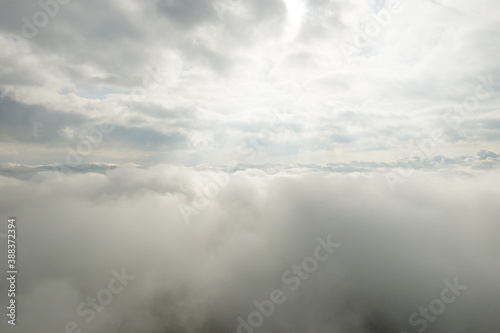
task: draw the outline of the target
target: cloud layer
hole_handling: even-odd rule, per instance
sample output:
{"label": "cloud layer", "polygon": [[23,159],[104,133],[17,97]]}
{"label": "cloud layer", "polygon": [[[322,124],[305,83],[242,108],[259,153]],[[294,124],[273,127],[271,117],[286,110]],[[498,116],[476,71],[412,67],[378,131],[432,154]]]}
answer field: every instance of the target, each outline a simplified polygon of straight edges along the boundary
{"label": "cloud layer", "polygon": [[[51,172],[41,171],[28,180],[0,177],[0,211],[15,215],[18,221],[19,291],[18,328],[24,331],[63,332],[66,324],[73,321],[86,332],[237,332],[239,317],[246,319],[256,308],[253,302],[269,301],[272,290],[282,290],[287,299],[258,327],[258,332],[415,332],[422,324],[410,326],[409,317],[439,298],[447,280],[468,287],[436,318],[428,322],[427,332],[495,332],[500,326],[498,318],[499,234],[498,225],[500,192],[490,184],[498,184],[500,176],[498,168],[466,178],[429,171],[417,173],[400,185],[396,193],[390,192],[382,174],[366,175],[319,172],[269,174],[254,168],[229,174],[230,180],[187,225],[182,217],[180,206],[191,202],[220,172],[198,171],[185,167],[159,165],[152,168],[121,166],[103,173],[67,174],[61,183]],[[341,245],[292,291],[293,283],[282,275],[314,255],[318,237]],[[78,314],[77,309],[109,286],[114,274],[123,270],[135,278],[105,306],[87,323],[91,316]],[[0,322],[1,331],[11,332],[4,320]],[[300,276],[289,272],[287,278]],[[79,310],[93,309],[86,305]]]}
{"label": "cloud layer", "polygon": [[[500,134],[498,107],[500,73],[496,56],[499,52],[498,3],[492,0],[482,0],[473,8],[465,1],[360,1],[355,3],[337,0],[274,0],[260,1],[226,0],[182,1],[174,0],[69,2],[62,4],[53,0],[48,7],[27,1],[5,1],[0,4],[0,58],[4,66],[0,71],[0,116],[4,130],[0,137],[1,162],[30,164],[63,162],[67,145],[74,149],[75,136],[104,120],[114,122],[117,130],[105,137],[99,152],[90,155],[87,162],[216,164],[229,160],[240,143],[255,137],[268,126],[269,118],[285,110],[290,115],[259,162],[321,163],[396,159],[407,152],[411,143],[421,141],[437,128],[444,132],[439,154],[452,150],[455,155],[469,155],[481,149],[495,151]],[[476,88],[485,80],[489,82],[488,90]],[[44,157],[30,157],[41,149],[45,151]],[[20,129],[20,113],[26,120]],[[478,92],[485,98],[473,100]]]}

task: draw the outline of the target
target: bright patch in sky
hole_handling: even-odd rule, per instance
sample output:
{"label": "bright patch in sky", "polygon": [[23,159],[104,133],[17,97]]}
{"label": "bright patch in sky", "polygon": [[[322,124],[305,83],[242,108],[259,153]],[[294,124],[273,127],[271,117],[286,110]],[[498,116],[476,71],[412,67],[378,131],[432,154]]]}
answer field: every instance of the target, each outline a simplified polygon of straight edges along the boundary
{"label": "bright patch in sky", "polygon": [[306,14],[307,10],[307,0],[285,0],[286,5],[288,13],[287,25],[286,30],[285,39],[289,40],[296,36],[301,26],[303,19]]}

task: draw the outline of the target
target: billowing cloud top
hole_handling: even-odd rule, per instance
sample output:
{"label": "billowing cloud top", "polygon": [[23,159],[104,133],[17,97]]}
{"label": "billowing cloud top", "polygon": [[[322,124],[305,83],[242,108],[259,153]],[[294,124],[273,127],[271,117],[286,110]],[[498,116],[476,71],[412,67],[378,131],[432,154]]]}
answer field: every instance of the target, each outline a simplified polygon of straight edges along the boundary
{"label": "billowing cloud top", "polygon": [[[160,333],[169,332],[250,332],[247,325],[256,332],[416,332],[426,326],[426,332],[496,332],[500,326],[498,278],[500,271],[499,188],[500,172],[484,171],[471,177],[440,175],[435,172],[418,172],[394,192],[390,191],[381,175],[279,172],[273,176],[259,170],[236,171],[232,174],[167,165],[143,169],[128,164],[105,172],[67,175],[64,182],[58,182],[51,172],[41,171],[29,180],[0,177],[0,211],[16,214],[19,235],[18,328],[24,332],[63,332],[66,325],[75,325],[84,332]],[[14,332],[3,319],[0,324],[1,332]],[[271,296],[278,301],[270,306]]]}

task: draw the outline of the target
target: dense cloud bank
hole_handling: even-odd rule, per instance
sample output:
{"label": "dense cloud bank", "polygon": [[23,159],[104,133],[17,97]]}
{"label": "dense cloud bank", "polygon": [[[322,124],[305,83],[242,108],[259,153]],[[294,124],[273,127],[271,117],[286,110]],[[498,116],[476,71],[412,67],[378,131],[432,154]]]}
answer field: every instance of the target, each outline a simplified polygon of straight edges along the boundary
{"label": "dense cloud bank", "polygon": [[[359,161],[328,163],[321,165],[310,163],[294,163],[288,164],[266,163],[260,164],[240,163],[235,160],[217,166],[202,164],[192,167],[199,171],[216,170],[222,172],[234,172],[255,169],[260,170],[272,175],[279,172],[294,173],[314,173],[318,172],[349,173],[360,173],[364,174],[383,173],[396,183],[402,182],[416,171],[435,171],[443,173],[450,173],[468,177],[483,171],[498,168],[500,164],[500,155],[486,150],[479,150],[475,156],[469,155],[462,155],[454,157],[449,157],[441,155],[427,156],[421,154],[423,158],[413,150],[396,160],[383,162],[367,161]],[[94,172],[102,174],[114,169],[118,166],[112,163],[84,163],[72,165],[64,164],[38,165],[34,166],[11,163],[0,164],[0,175],[26,180],[30,179],[40,172],[50,172],[61,180],[66,174]],[[144,166],[133,164],[140,168],[144,168]],[[73,157],[69,153],[67,156]]]}
{"label": "dense cloud bank", "polygon": [[[465,178],[431,171],[416,172],[391,193],[382,174],[338,173],[317,172],[313,174],[278,172],[272,175],[256,168],[225,174],[167,165],[150,168],[122,166],[101,173],[67,174],[61,183],[51,172],[41,171],[27,181],[0,175],[0,209],[2,221],[16,215],[18,222],[18,327],[13,328],[2,319],[0,326],[2,332],[51,332],[78,331],[99,333],[232,332],[418,332],[499,332],[500,221],[500,173],[497,167]],[[187,224],[181,212],[181,207],[197,207]],[[203,205],[199,198],[204,193],[209,202]],[[2,292],[0,300],[3,307],[6,303],[6,295]],[[0,269],[7,271],[2,259]]]}

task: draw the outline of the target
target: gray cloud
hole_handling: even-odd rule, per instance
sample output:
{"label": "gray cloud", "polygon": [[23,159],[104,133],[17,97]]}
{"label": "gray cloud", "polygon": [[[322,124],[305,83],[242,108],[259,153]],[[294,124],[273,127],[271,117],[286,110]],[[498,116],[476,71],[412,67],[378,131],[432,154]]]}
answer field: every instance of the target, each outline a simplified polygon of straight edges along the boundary
{"label": "gray cloud", "polygon": [[7,97],[0,98],[0,141],[15,141],[56,145],[62,145],[67,139],[63,136],[62,131],[66,126],[81,126],[89,120],[83,116],[73,113],[55,112],[51,112],[42,106],[34,105],[31,106],[16,102]]}
{"label": "gray cloud", "polygon": [[[127,147],[136,162],[159,161],[164,147],[178,163],[202,162],[216,164],[232,158],[233,151],[238,144],[267,126],[269,115],[292,105],[292,119],[284,122],[285,129],[269,147],[265,163],[284,157],[300,163],[308,153],[315,162],[338,159],[334,152],[325,158],[325,151],[343,151],[341,159],[346,162],[361,158],[350,155],[377,152],[390,159],[413,142],[421,140],[429,127],[445,129],[443,149],[449,149],[452,144],[464,155],[471,153],[471,144],[475,150],[489,148],[498,138],[498,87],[454,128],[449,128],[448,119],[443,119],[447,111],[474,94],[480,76],[498,80],[495,52],[498,35],[491,12],[480,20],[474,9],[461,2],[430,2],[408,3],[358,55],[348,64],[340,49],[344,42],[350,42],[375,18],[382,5],[367,1],[354,4],[343,1],[310,1],[302,5],[300,0],[244,1],[235,8],[227,7],[222,16],[216,9],[220,2],[209,0],[196,2],[147,0],[140,3],[119,3],[107,1],[72,2],[60,6],[57,14],[31,38],[27,38],[30,48],[16,53],[10,47],[9,34],[14,33],[22,37],[23,17],[33,22],[33,15],[43,10],[37,3],[22,1],[0,3],[0,58],[5,65],[0,71],[2,91],[20,104],[37,105],[48,110],[87,115],[92,119],[114,119],[120,131],[113,135],[113,147]],[[165,81],[146,91],[144,98],[125,111],[120,108],[131,100],[131,94],[150,80],[148,68],[162,68]],[[139,161],[136,160],[143,148],[157,153]],[[89,162],[108,162],[96,156],[89,156]],[[11,162],[26,163],[27,158],[12,157]],[[497,6],[490,1],[483,0],[484,8]],[[207,152],[207,146],[218,151],[217,155]],[[338,106],[324,111],[325,105]],[[74,127],[81,125],[76,118]]]}
{"label": "gray cloud", "polygon": [[213,5],[214,1],[198,1],[190,0],[186,1],[170,0],[158,0],[156,5],[159,12],[167,16],[169,20],[185,28],[191,28],[198,25],[206,23],[208,21],[215,21],[217,18],[217,14]]}
{"label": "gray cloud", "polygon": [[[364,176],[354,174],[350,177],[327,173],[287,175],[281,172],[273,176],[250,170],[233,172],[230,182],[188,226],[183,222],[178,203],[189,201],[191,194],[204,187],[211,178],[207,173],[184,167],[160,166],[146,169],[124,166],[105,172],[67,175],[60,184],[50,172],[41,171],[28,181],[0,177],[1,194],[0,211],[17,216],[19,228],[19,309],[18,330],[62,331],[65,323],[72,320],[91,332],[236,332],[238,315],[245,318],[256,308],[251,302],[267,300],[272,289],[281,288],[288,297],[258,329],[263,332],[317,331],[386,332],[415,331],[407,320],[411,314],[440,296],[444,279],[457,280],[468,289],[433,322],[429,322],[428,332],[467,331],[492,332],[498,329],[498,290],[496,280],[499,268],[495,258],[500,254],[497,226],[499,192],[490,184],[499,182],[498,169],[466,179],[429,172],[415,175],[402,185],[398,193],[390,193],[380,175]],[[122,268],[137,278],[89,323],[75,313],[77,306],[106,286],[113,270]],[[282,279],[282,274],[312,254],[318,238],[329,236],[342,246],[293,292]],[[2,320],[0,326],[4,332],[14,331]]]}
{"label": "gray cloud", "polygon": [[146,128],[128,127],[117,126],[109,138],[111,146],[114,142],[120,145],[126,145],[124,146],[144,150],[158,150],[167,148],[171,149],[186,146],[186,137],[177,133],[165,134]]}

